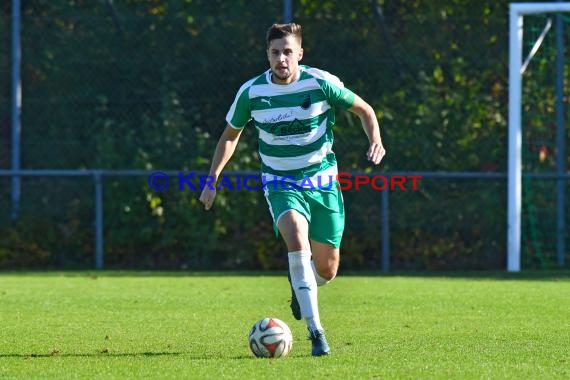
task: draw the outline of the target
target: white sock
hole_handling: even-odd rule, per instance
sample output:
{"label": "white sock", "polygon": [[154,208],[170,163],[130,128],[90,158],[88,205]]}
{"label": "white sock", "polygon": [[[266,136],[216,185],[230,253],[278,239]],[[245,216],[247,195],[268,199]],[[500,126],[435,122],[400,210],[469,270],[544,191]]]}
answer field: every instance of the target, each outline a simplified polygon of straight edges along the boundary
{"label": "white sock", "polygon": [[322,328],[319,315],[317,293],[317,283],[311,267],[311,257],[312,255],[310,251],[295,251],[288,253],[289,269],[291,278],[291,282],[301,309],[301,313],[305,320],[308,328],[312,331]]}
{"label": "white sock", "polygon": [[311,261],[311,264],[314,275],[318,286],[322,286],[328,284],[328,283],[333,280],[327,280],[320,276],[317,271],[315,265],[314,261]]}

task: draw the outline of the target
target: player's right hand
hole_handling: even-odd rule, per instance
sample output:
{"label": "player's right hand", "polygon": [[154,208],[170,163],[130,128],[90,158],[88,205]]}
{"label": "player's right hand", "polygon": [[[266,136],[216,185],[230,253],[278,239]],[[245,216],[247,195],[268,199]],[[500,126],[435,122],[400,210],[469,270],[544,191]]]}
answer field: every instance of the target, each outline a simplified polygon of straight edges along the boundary
{"label": "player's right hand", "polygon": [[211,189],[207,185],[203,190],[199,199],[202,204],[204,204],[205,210],[209,210],[212,206],[215,198],[216,196],[216,190],[215,188]]}

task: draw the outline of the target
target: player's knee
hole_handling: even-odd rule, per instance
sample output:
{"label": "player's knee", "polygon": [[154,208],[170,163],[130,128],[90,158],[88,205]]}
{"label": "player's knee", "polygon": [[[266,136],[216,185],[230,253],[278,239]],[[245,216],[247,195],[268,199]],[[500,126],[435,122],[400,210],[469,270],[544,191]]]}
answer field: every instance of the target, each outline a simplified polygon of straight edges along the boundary
{"label": "player's knee", "polygon": [[336,268],[331,267],[327,267],[321,274],[320,272],[321,277],[327,281],[328,282],[332,281],[336,276],[337,272]]}

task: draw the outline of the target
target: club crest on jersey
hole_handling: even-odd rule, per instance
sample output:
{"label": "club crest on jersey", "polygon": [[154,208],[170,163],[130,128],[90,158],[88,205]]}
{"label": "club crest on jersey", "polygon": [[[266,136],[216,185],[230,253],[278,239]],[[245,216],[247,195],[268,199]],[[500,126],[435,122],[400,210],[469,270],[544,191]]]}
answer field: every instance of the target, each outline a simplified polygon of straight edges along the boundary
{"label": "club crest on jersey", "polygon": [[310,94],[307,94],[303,101],[301,105],[301,108],[305,110],[309,109],[311,105],[311,101]]}

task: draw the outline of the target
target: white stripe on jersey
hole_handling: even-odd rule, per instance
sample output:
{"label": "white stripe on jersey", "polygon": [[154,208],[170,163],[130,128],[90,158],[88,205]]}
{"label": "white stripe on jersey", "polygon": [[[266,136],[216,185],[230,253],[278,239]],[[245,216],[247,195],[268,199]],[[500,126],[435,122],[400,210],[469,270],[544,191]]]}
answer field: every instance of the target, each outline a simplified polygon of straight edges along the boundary
{"label": "white stripe on jersey", "polygon": [[318,69],[312,67],[308,67],[305,71],[313,76],[327,81],[333,84],[338,87],[343,88],[344,86],[343,82],[336,76],[333,75],[326,71]]}
{"label": "white stripe on jersey", "polygon": [[326,142],[321,148],[313,152],[303,155],[285,158],[268,156],[260,153],[260,156],[264,164],[274,169],[274,170],[285,171],[301,169],[310,166],[314,164],[321,163],[328,153],[332,153],[332,142]]}
{"label": "white stripe on jersey", "polygon": [[309,109],[297,109],[293,112],[290,107],[273,108],[262,110],[253,110],[251,113],[253,118],[259,122],[264,123],[271,123],[276,120],[281,121],[293,121],[294,119],[303,120],[318,116],[330,109],[330,105],[325,101],[321,101],[310,105]]}

